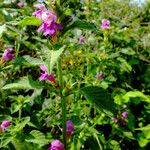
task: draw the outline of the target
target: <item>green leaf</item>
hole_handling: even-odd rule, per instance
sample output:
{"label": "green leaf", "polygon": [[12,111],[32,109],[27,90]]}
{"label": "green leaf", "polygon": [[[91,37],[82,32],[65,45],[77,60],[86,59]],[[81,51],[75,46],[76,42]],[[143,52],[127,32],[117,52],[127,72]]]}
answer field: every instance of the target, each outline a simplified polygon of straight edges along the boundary
{"label": "green leaf", "polygon": [[107,114],[112,116],[115,109],[115,104],[112,98],[111,97],[111,96],[107,91],[100,87],[94,86],[88,86],[90,87],[86,87],[81,89],[81,93],[93,104],[101,111],[106,113]]}
{"label": "green leaf", "polygon": [[44,63],[43,62],[41,59],[31,57],[28,55],[24,55],[26,56],[20,57],[15,59],[14,64],[14,65],[19,66],[17,65],[21,66],[23,65],[26,66],[38,66]]}
{"label": "green leaf", "polygon": [[134,140],[135,140],[135,139],[132,132],[123,132],[123,135],[128,138]]}
{"label": "green leaf", "polygon": [[35,145],[31,144],[30,144],[24,141],[24,139],[21,139],[23,138],[23,134],[21,138],[19,137],[19,136],[14,138],[11,142],[13,145],[15,149],[16,150],[25,150],[29,149],[36,150],[37,148],[33,146]]}
{"label": "green leaf", "polygon": [[129,102],[130,98],[134,98],[138,97],[142,99],[140,100],[146,102],[150,103],[150,98],[142,93],[143,92],[137,91],[130,91],[126,93],[123,97],[123,98],[125,101],[124,100],[125,103]]}
{"label": "green leaf", "polygon": [[40,147],[41,147],[48,144],[49,140],[45,138],[45,135],[41,132],[36,130],[32,130],[30,133],[30,136],[26,139],[24,140],[27,142],[35,143],[36,144],[40,145]]}
{"label": "green leaf", "polygon": [[29,55],[26,55],[22,57],[26,60],[26,63],[27,61],[29,65],[32,66],[37,66],[43,64],[43,61],[41,59],[30,57]]}
{"label": "green leaf", "polygon": [[150,124],[147,125],[147,126],[139,128],[134,129],[136,130],[150,130]]}
{"label": "green leaf", "polygon": [[13,103],[11,106],[11,114],[12,114],[20,110],[22,106],[21,104],[17,104]]}
{"label": "green leaf", "polygon": [[118,57],[117,60],[119,61],[120,69],[121,72],[129,72],[133,69],[132,68],[129,64],[130,63],[126,63],[128,62],[124,59],[120,57]]}
{"label": "green leaf", "polygon": [[6,30],[6,25],[4,24],[5,25],[1,25],[0,28],[0,37],[2,37],[3,32],[7,31]]}
{"label": "green leaf", "polygon": [[21,78],[17,83],[13,83],[7,84],[2,88],[3,90],[14,89],[41,89],[43,87],[39,81],[35,81],[30,77],[26,77],[28,76]]}
{"label": "green leaf", "polygon": [[26,118],[22,118],[19,123],[15,126],[14,132],[20,132],[28,123],[29,121],[30,123],[30,117],[24,117]]}
{"label": "green leaf", "polygon": [[121,53],[129,55],[134,55],[135,53],[135,52],[132,48],[128,47],[130,48],[123,48],[121,49]]}
{"label": "green leaf", "polygon": [[65,32],[71,29],[77,28],[80,29],[91,30],[92,31],[99,32],[99,31],[94,23],[88,22],[84,20],[77,20],[72,23],[72,24],[67,26],[67,28],[63,31]]}
{"label": "green leaf", "polygon": [[137,140],[140,146],[140,147],[144,147],[148,144],[150,140],[146,139],[143,133],[138,133],[138,137]]}
{"label": "green leaf", "polygon": [[[46,65],[48,68],[48,73],[51,74],[52,70],[58,59],[64,50],[65,48],[65,46],[63,46],[58,50],[54,50],[50,51],[50,55],[47,59],[47,64]],[[49,59],[49,57],[50,57],[50,58]]]}
{"label": "green leaf", "polygon": [[33,25],[33,26],[37,26],[41,25],[42,21],[39,19],[33,16],[28,17],[30,16],[26,17],[22,20],[20,21],[19,21],[18,25],[22,26]]}

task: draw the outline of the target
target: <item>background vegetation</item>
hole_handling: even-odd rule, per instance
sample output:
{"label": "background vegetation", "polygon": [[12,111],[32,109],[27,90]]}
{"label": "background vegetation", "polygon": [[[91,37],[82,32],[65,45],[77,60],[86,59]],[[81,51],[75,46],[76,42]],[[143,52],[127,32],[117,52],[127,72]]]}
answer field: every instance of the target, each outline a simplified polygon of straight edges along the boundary
{"label": "background vegetation", "polygon": [[[42,150],[47,149],[51,142],[55,139],[62,140],[62,124],[61,97],[59,93],[59,87],[48,81],[39,81],[40,72],[40,64],[50,65],[50,71],[58,82],[57,61],[60,56],[62,60],[62,75],[64,86],[61,93],[66,100],[67,120],[72,120],[75,129],[67,145],[67,149],[72,150],[96,150],[100,149],[115,150],[147,150],[150,146],[150,99],[149,95],[150,89],[150,68],[149,64],[150,48],[150,2],[140,3],[133,2],[132,0],[78,0],[57,1],[47,0],[43,1],[29,0],[24,0],[24,5],[20,7],[17,0],[0,0],[0,56],[2,57],[5,49],[13,47],[12,55],[16,58],[0,65],[0,122],[6,119],[12,123],[5,132],[0,132],[0,148],[3,150],[25,150]],[[63,29],[57,35],[58,42],[53,42],[52,38],[43,36],[42,32],[38,33],[37,29],[41,22],[31,15],[36,9],[33,5],[37,3],[44,3],[46,7],[56,12]],[[110,21],[110,29],[104,29],[100,28],[102,19],[106,19]],[[122,116],[122,112],[128,112],[127,119]],[[84,43],[79,41],[80,37],[84,39]],[[116,123],[113,117],[118,118]],[[101,72],[101,77],[98,76]]]}

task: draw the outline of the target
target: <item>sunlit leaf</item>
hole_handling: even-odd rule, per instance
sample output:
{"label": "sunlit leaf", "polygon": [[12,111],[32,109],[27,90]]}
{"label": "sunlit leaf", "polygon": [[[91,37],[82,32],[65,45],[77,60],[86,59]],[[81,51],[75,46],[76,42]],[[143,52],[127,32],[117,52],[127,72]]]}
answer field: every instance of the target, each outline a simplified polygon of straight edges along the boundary
{"label": "sunlit leaf", "polygon": [[33,16],[28,17],[30,16],[26,17],[22,20],[20,21],[19,21],[18,25],[22,26],[33,25],[33,26],[37,26],[41,25],[42,21],[39,19]]}
{"label": "sunlit leaf", "polygon": [[123,96],[124,102],[127,102],[125,103],[129,102],[130,98],[136,98],[137,97],[141,99],[141,101],[144,101],[150,103],[150,98],[142,93],[143,92],[137,91],[130,91],[128,92]]}
{"label": "sunlit leaf", "polygon": [[28,76],[20,78],[20,80],[18,82],[14,83],[7,84],[2,88],[3,90],[14,89],[39,89],[43,87],[39,81],[35,81],[30,77],[26,77]]}
{"label": "sunlit leaf", "polygon": [[40,146],[41,147],[48,144],[49,140],[45,138],[45,135],[41,132],[36,130],[32,130],[29,135],[29,137],[25,139],[26,142],[35,143],[35,144],[39,144]]}

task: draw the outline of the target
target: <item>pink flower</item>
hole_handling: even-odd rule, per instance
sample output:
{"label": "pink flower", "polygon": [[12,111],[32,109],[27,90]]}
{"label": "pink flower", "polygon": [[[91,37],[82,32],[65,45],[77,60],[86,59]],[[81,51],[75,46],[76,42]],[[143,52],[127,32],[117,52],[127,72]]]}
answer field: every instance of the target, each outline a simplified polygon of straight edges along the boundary
{"label": "pink flower", "polygon": [[62,29],[61,25],[57,24],[56,22],[52,22],[50,25],[46,23],[43,22],[41,26],[38,28],[38,32],[41,32],[39,31],[44,30],[44,35],[46,36],[50,35],[55,36],[58,29],[60,29],[58,30]]}
{"label": "pink flower", "polygon": [[64,150],[64,147],[62,143],[58,140],[54,140],[51,144],[51,146],[47,149],[50,150]]}
{"label": "pink flower", "polygon": [[40,81],[42,81],[46,79],[47,79],[52,82],[55,83],[56,83],[56,81],[53,75],[52,74],[48,75],[47,69],[46,66],[42,65],[41,64],[40,69],[44,72],[42,73],[41,74],[39,78]]}
{"label": "pink flower", "polygon": [[85,41],[83,37],[80,37],[79,41],[80,43],[84,43]]}
{"label": "pink flower", "polygon": [[57,18],[56,14],[48,10],[47,10],[43,11],[43,12],[41,16],[42,21],[47,24],[50,25],[51,25],[52,22],[56,22]]}
{"label": "pink flower", "polygon": [[101,28],[106,29],[108,29],[110,26],[110,21],[105,19],[102,20]]}
{"label": "pink flower", "polygon": [[1,123],[0,128],[1,126],[3,133],[7,128],[7,127],[11,125],[13,123],[9,122],[11,121],[5,120]]}
{"label": "pink flower", "polygon": [[98,79],[102,79],[103,78],[103,74],[101,70],[100,73],[98,75]]}
{"label": "pink flower", "polygon": [[66,123],[66,138],[68,141],[71,135],[73,131],[74,133],[74,126],[72,121],[70,120],[69,119]]}
{"label": "pink flower", "polygon": [[60,24],[56,23],[57,17],[55,13],[51,11],[46,9],[44,5],[40,4],[36,4],[35,7],[36,7],[40,10],[36,10],[33,14],[34,15],[38,18],[42,20],[42,24],[41,25],[38,29],[38,33],[39,32],[42,30],[44,31],[44,35],[46,36],[50,36],[48,35],[52,36],[54,42],[56,39],[56,34],[57,30],[61,30],[62,28],[62,26]]}
{"label": "pink flower", "polygon": [[2,59],[0,63],[1,64],[6,61],[10,59],[11,60],[15,59],[14,58],[14,56],[10,53],[14,50],[11,48],[9,48],[5,50],[2,56]]}
{"label": "pink flower", "polygon": [[17,5],[19,7],[24,7],[24,3],[22,2],[18,2]]}
{"label": "pink flower", "polygon": [[128,116],[128,112],[122,112],[121,115],[125,118],[129,117]]}
{"label": "pink flower", "polygon": [[36,4],[33,6],[41,10],[45,10],[46,9],[44,4]]}
{"label": "pink flower", "polygon": [[39,9],[39,10],[34,11],[32,15],[36,16],[36,18],[41,19],[42,15],[42,13],[46,10],[45,5],[41,4],[36,4],[33,6]]}
{"label": "pink flower", "polygon": [[118,121],[119,120],[115,117],[112,117],[112,119],[116,124]]}

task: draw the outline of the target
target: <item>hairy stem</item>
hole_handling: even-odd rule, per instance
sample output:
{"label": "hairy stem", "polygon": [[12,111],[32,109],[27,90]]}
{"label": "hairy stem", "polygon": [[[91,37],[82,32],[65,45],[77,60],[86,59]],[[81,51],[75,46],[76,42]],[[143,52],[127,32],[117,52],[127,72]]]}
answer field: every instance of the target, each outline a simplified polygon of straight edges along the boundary
{"label": "hairy stem", "polygon": [[63,79],[62,76],[63,78],[62,73],[62,66],[61,57],[58,61],[58,67],[57,65],[58,71],[58,79],[60,87],[61,102],[62,112],[62,117],[63,131],[63,140],[64,146],[66,149],[66,100],[62,93],[64,87],[63,83]]}

